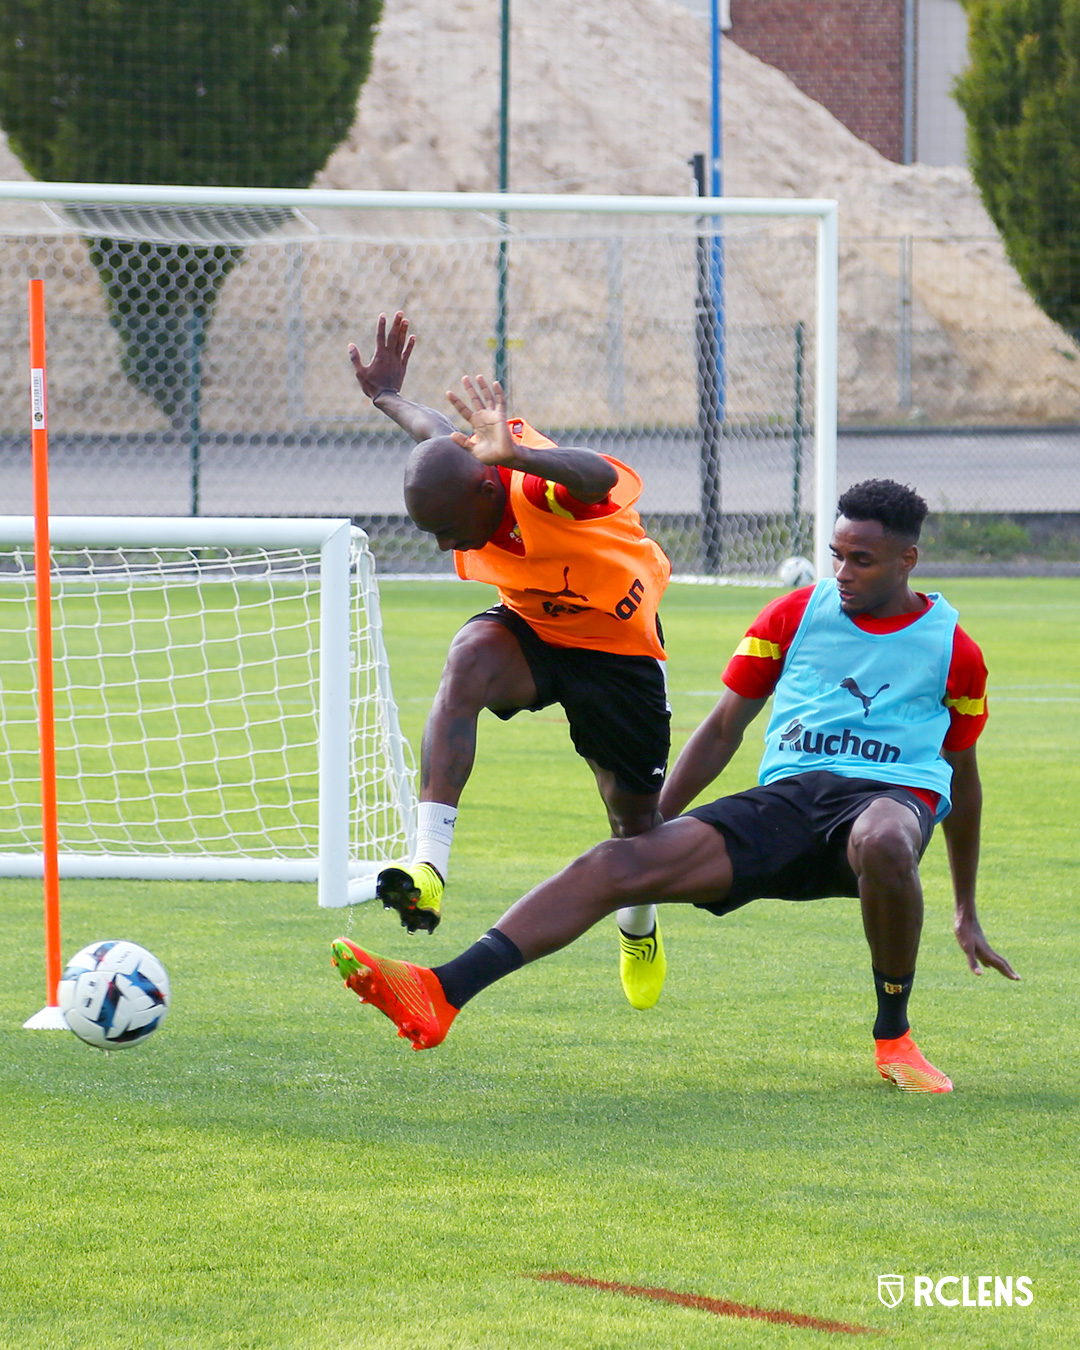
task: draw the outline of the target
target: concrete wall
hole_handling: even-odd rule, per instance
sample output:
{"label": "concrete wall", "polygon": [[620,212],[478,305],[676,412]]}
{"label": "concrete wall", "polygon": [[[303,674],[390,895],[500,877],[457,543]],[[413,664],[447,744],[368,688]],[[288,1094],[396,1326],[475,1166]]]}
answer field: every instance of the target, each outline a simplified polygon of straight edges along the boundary
{"label": "concrete wall", "polygon": [[966,65],[967,18],[960,0],[918,0],[916,159],[922,163],[938,166],[962,165],[966,163],[965,118],[950,92],[954,80]]}

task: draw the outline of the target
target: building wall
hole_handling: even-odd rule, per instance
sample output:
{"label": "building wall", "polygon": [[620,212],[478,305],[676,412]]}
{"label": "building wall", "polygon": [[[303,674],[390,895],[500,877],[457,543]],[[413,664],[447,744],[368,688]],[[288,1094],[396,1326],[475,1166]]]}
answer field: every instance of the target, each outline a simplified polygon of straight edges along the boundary
{"label": "building wall", "polygon": [[[903,163],[905,155],[905,9],[913,22],[914,59],[908,116],[914,117],[909,146],[918,162],[934,165],[965,165],[965,121],[951,93],[954,80],[966,64],[967,19],[961,0],[731,0],[726,36],[754,55],[783,71],[795,84],[886,157]],[[707,10],[712,0],[681,0],[690,7]]]}
{"label": "building wall", "polygon": [[951,93],[953,82],[967,64],[967,17],[960,0],[918,0],[916,159],[922,163],[939,166],[962,165],[966,163],[966,126],[964,116]]}
{"label": "building wall", "polygon": [[888,158],[901,163],[904,158],[904,46],[905,0],[730,0],[730,27],[726,36],[757,57],[782,70],[801,90],[828,109],[856,135]]}

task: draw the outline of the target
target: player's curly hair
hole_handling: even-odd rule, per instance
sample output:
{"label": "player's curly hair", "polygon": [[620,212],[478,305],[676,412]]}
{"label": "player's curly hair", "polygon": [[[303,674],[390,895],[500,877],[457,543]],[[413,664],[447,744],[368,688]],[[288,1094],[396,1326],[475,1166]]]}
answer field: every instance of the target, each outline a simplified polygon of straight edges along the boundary
{"label": "player's curly hair", "polygon": [[926,501],[910,487],[885,479],[871,479],[854,485],[846,490],[839,499],[838,506],[840,513],[851,520],[865,521],[870,520],[878,521],[886,532],[917,541],[929,509]]}

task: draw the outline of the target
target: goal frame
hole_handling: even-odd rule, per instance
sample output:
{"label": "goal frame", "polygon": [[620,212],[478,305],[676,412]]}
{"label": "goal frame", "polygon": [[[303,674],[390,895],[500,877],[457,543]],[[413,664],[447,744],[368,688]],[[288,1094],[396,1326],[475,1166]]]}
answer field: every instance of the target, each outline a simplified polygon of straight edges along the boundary
{"label": "goal frame", "polygon": [[648,196],[490,192],[449,192],[219,187],[41,182],[0,182],[0,200],[137,206],[282,208],[303,209],[446,211],[485,213],[503,219],[507,213],[563,214],[577,212],[605,215],[673,215],[715,219],[727,216],[760,217],[802,217],[816,222],[816,327],[814,397],[814,568],[819,577],[831,575],[830,539],[835,514],[837,477],[838,367],[838,203],[830,199]]}
{"label": "goal frame", "polygon": [[[386,861],[350,861],[350,773],[351,583],[353,538],[367,536],[347,519],[62,516],[50,518],[51,547],[127,548],[292,547],[319,551],[318,794],[316,857],[309,858],[246,858],[238,855],[59,853],[59,875],[64,878],[291,881],[317,882],[319,906],[336,908],[370,898],[375,873]],[[415,806],[383,640],[377,588],[370,551],[360,553],[360,582],[368,608],[375,651],[376,686],[386,713],[399,795],[396,805],[410,835],[415,832]],[[0,853],[0,876],[42,877],[44,864],[42,853]],[[5,544],[33,547],[34,517],[0,516],[0,539]]]}

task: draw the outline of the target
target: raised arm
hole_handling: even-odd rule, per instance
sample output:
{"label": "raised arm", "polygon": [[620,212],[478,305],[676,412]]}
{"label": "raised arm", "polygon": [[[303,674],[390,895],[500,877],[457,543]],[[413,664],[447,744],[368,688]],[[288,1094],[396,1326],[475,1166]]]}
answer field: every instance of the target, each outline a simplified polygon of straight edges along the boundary
{"label": "raised arm", "polygon": [[767,702],[767,698],[750,700],[726,688],[717,705],[690,737],[669,774],[660,795],[658,809],[666,821],[678,815],[690,805],[700,792],[719,776],[736,752],[747,728]]}
{"label": "raised arm", "polygon": [[975,745],[961,751],[942,751],[943,756],[953,769],[952,792],[952,810],[942,823],[947,849],[955,900],[954,931],[972,972],[982,974],[981,966],[993,967],[1007,978],[1016,980],[1020,978],[1006,959],[991,947],[985,937],[977,916],[975,896],[980,842],[982,792]]}
{"label": "raised arm", "polygon": [[510,433],[506,418],[505,398],[500,384],[496,381],[489,385],[481,374],[474,382],[466,375],[462,383],[468,402],[449,390],[446,397],[461,417],[470,423],[474,434],[472,439],[457,431],[452,438],[482,463],[509,467],[553,481],[567,488],[574,498],[587,505],[603,501],[619,478],[617,471],[610,461],[592,450],[572,447],[532,448],[517,444]]}
{"label": "raised arm", "polygon": [[409,334],[409,324],[403,313],[398,310],[393,319],[388,333],[386,315],[380,314],[377,325],[375,350],[370,362],[364,362],[355,343],[349,343],[348,352],[358,383],[377,408],[400,426],[418,443],[436,436],[451,434],[456,429],[448,416],[434,409],[410,401],[401,396],[400,390],[415,343],[415,337]]}

